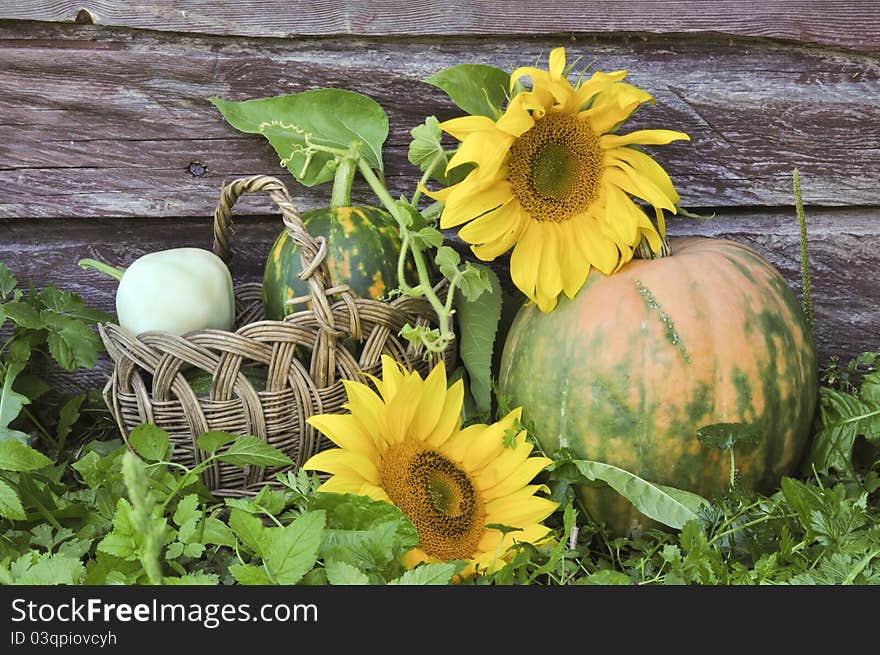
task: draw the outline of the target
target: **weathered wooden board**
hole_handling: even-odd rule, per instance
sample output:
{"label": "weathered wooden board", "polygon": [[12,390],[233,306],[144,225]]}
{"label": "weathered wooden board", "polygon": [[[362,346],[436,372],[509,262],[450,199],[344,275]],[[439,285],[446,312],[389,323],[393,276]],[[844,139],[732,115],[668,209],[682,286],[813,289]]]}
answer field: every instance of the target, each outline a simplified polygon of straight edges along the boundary
{"label": "weathered wooden board", "polygon": [[782,38],[868,50],[880,50],[880,5],[874,0],[760,2],[756,0],[720,1],[645,0],[638,2],[571,0],[534,0],[526,4],[500,0],[404,2],[400,0],[313,0],[282,2],[275,0],[237,0],[223,3],[198,0],[156,0],[133,3],[122,0],[31,0],[27,2],[0,2],[0,18],[78,22],[184,32],[271,37],[289,37],[295,35],[380,35],[519,34],[583,32],[720,32],[738,35]]}
{"label": "weathered wooden board", "polygon": [[[488,39],[463,37],[246,39],[237,37],[192,36],[103,27],[0,21],[0,217],[205,216],[223,179],[257,173],[283,174],[273,150],[260,137],[236,133],[207,101],[209,96],[240,100],[327,86],[345,87],[372,96],[388,110],[392,127],[385,153],[389,184],[394,192],[412,192],[416,170],[405,160],[409,130],[431,113],[445,119],[458,112],[442,93],[419,80],[449,65],[469,61],[489,63],[508,69],[540,58],[561,42],[603,70],[630,69],[630,80],[656,95],[657,105],[643,109],[630,123],[632,127],[670,127],[689,132],[693,142],[671,144],[655,151],[681,190],[684,207],[791,206],[791,170],[800,168],[806,202],[817,205],[880,205],[880,56],[751,40],[659,35],[562,38],[520,36]],[[293,191],[303,208],[328,202],[327,186]]]}
{"label": "weathered wooden board", "polygon": [[[0,219],[0,261],[6,262],[21,281],[31,280],[38,289],[51,282],[84,296],[91,305],[112,312],[114,307],[115,282],[97,273],[81,271],[75,264],[80,258],[89,257],[124,266],[138,256],[160,248],[191,246],[211,248],[211,225],[208,220],[192,218],[136,219]],[[840,209],[809,212],[808,218],[817,347],[824,364],[833,354],[845,358],[870,349],[880,349],[880,289],[875,276],[880,267],[880,210]],[[780,270],[795,290],[800,291],[799,228],[792,212],[766,212],[743,211],[720,215],[708,221],[673,219],[669,227],[672,235],[701,235],[733,239],[753,246]],[[249,216],[238,221],[232,242],[234,251],[233,271],[237,281],[259,281],[265,256],[280,227],[280,218]],[[58,385],[72,389],[101,384],[109,369],[105,360],[96,370],[74,375],[60,375]],[[510,285],[504,258],[492,264],[505,284]],[[249,209],[257,212],[270,210],[266,202],[248,199]],[[465,254],[470,254],[449,234],[450,242]]]}

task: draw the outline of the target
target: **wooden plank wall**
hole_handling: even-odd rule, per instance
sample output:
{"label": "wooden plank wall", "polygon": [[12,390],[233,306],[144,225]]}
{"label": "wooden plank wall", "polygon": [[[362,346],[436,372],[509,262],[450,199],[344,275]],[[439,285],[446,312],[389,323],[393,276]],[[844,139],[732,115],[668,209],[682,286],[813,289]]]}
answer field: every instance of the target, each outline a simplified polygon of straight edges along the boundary
{"label": "wooden plank wall", "polygon": [[[328,188],[303,189],[281,168],[271,147],[259,137],[241,134],[228,126],[206,99],[211,96],[240,100],[327,86],[346,88],[372,96],[387,109],[392,129],[384,152],[391,189],[410,194],[418,176],[406,159],[409,130],[431,113],[442,119],[457,115],[454,105],[422,79],[452,63],[483,62],[509,69],[541,59],[557,44],[601,70],[629,69],[629,81],[655,94],[657,105],[640,110],[630,126],[676,128],[690,133],[693,141],[661,147],[654,154],[675,180],[687,210],[716,216],[709,222],[673,218],[670,233],[724,236],[752,244],[782,271],[795,289],[800,289],[798,228],[793,208],[791,170],[799,168],[810,230],[817,340],[823,360],[880,348],[880,100],[880,4],[874,1],[818,2],[534,2],[406,3],[395,0],[206,3],[187,0],[140,2],[39,0],[31,2],[0,1],[0,256],[20,278],[41,286],[52,280],[85,296],[93,305],[112,310],[114,285],[76,267],[78,258],[90,256],[121,264],[155,248],[211,244],[210,216],[221,184],[238,176],[266,173],[282,177],[303,209],[327,204]],[[250,200],[239,206],[235,274],[238,279],[255,279],[279,224],[266,201]],[[356,199],[370,201],[363,185],[357,186]],[[70,383],[94,382],[100,371]]]}

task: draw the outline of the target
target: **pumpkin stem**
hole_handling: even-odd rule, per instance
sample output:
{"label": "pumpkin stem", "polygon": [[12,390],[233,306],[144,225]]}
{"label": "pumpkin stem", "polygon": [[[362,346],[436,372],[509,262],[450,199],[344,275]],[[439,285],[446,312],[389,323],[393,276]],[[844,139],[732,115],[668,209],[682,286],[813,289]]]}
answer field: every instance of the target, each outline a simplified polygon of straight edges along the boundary
{"label": "pumpkin stem", "polygon": [[668,240],[665,236],[661,236],[661,248],[656,252],[653,251],[646,238],[642,236],[642,239],[638,246],[635,250],[633,256],[634,259],[641,259],[648,260],[657,259],[671,255],[671,251]]}
{"label": "pumpkin stem", "polygon": [[347,207],[351,205],[351,190],[355,175],[357,162],[347,157],[343,157],[338,161],[331,194],[330,207],[334,209],[342,207]]}

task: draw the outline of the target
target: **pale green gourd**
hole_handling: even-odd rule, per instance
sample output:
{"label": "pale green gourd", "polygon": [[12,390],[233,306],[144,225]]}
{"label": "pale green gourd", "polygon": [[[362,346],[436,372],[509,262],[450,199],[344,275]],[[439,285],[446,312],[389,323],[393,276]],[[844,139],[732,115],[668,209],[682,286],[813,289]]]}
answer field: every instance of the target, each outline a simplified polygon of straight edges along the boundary
{"label": "pale green gourd", "polygon": [[231,330],[234,322],[234,300],[232,279],[228,267],[219,257],[210,251],[201,248],[183,247],[154,252],[141,256],[126,269],[120,269],[92,259],[81,259],[78,264],[83,268],[97,270],[117,279],[119,283],[116,295],[116,309],[119,325],[133,335],[152,330],[162,330],[179,336],[194,330],[209,328]]}

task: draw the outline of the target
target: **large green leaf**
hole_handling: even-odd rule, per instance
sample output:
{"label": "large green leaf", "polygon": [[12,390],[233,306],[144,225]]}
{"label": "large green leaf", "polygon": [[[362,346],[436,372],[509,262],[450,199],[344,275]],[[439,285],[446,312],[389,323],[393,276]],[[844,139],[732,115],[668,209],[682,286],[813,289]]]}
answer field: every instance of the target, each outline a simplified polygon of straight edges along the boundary
{"label": "large green leaf", "polygon": [[510,80],[509,74],[494,66],[479,64],[461,64],[452,66],[425,79],[425,82],[444,91],[457,106],[469,114],[486,116],[496,120],[501,114],[501,108],[506,104]]}
{"label": "large green leaf", "polygon": [[164,430],[153,424],[146,423],[137,426],[130,432],[128,440],[135,452],[143,458],[150,461],[156,461],[163,460],[169,452],[171,446],[169,436]]}
{"label": "large green leaf", "polygon": [[825,473],[832,468],[842,473],[851,472],[853,451],[856,438],[861,434],[867,436],[873,434],[871,430],[880,415],[880,406],[865,402],[854,396],[823,386],[820,390],[820,427],[813,439],[807,465],[807,470],[814,468],[820,473]]}
{"label": "large green leaf", "polygon": [[492,393],[492,365],[495,340],[501,315],[502,295],[499,279],[493,271],[486,269],[491,285],[490,291],[482,293],[476,301],[470,301],[461,294],[457,295],[455,300],[460,340],[459,352],[462,362],[468,373],[469,389],[475,404],[476,411],[481,414],[489,413],[491,409]]}
{"label": "large green leaf", "polygon": [[209,99],[232,126],[245,133],[262,134],[271,143],[282,163],[303,185],[311,186],[333,180],[335,154],[309,149],[310,145],[347,150],[354,143],[360,144],[362,155],[369,166],[379,172],[383,172],[382,146],[388,135],[388,120],[384,109],[372,99],[351,91],[339,89],[318,89],[300,93],[236,102],[215,98]]}
{"label": "large green leaf", "polygon": [[[696,518],[700,506],[710,504],[706,500],[696,494],[647,481],[632,473],[621,468],[601,462],[575,459],[562,462],[573,464],[581,475],[588,480],[604,482],[630,501],[642,514],[658,522],[678,530],[688,521]],[[550,466],[551,470],[560,463],[558,462]]]}

